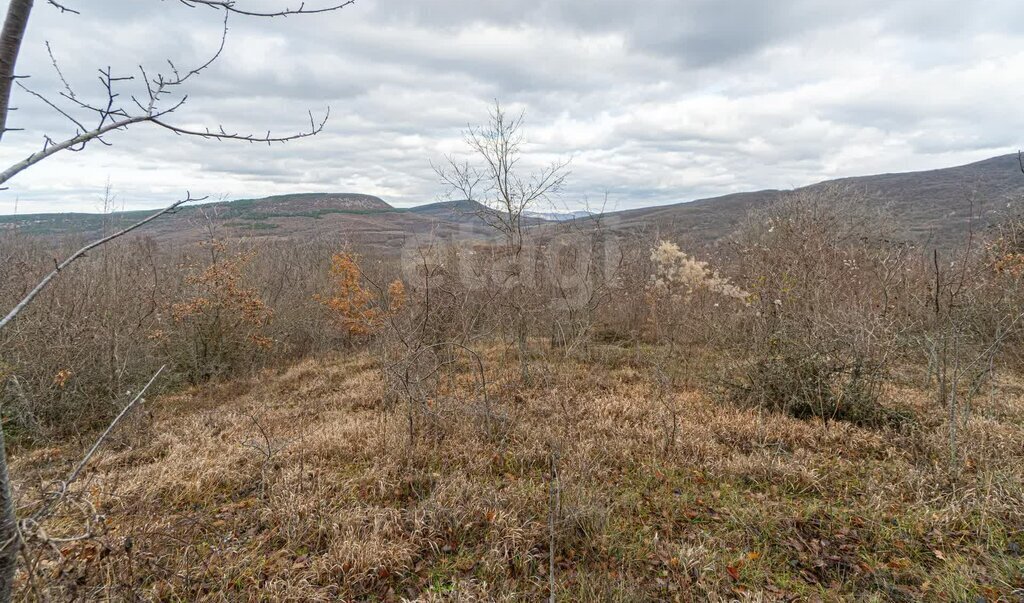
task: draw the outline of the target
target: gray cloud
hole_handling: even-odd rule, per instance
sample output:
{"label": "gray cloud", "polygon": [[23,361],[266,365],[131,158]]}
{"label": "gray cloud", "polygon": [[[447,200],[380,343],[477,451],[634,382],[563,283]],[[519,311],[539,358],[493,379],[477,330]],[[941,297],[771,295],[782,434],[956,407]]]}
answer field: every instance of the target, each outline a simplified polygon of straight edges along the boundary
{"label": "gray cloud", "polygon": [[[247,197],[295,191],[340,190],[377,194],[400,206],[431,201],[443,194],[429,163],[460,149],[460,128],[486,119],[487,105],[495,99],[527,113],[530,166],[572,156],[574,172],[562,203],[568,206],[609,193],[616,208],[679,201],[743,190],[801,185],[829,177],[945,166],[1014,150],[1024,123],[1013,102],[1024,92],[1024,5],[1014,1],[876,0],[840,4],[806,0],[716,2],[712,0],[652,0],[641,5],[603,0],[523,0],[517,3],[473,0],[362,0],[339,13],[281,20],[231,18],[227,49],[213,68],[188,86],[189,101],[174,119],[189,127],[223,124],[230,130],[288,132],[308,125],[307,109],[319,114],[329,105],[333,116],[323,135],[283,146],[240,145],[181,138],[145,125],[107,137],[112,147],[93,145],[83,153],[61,155],[17,177],[0,196],[0,213],[34,211],[95,210],[97,195],[109,177],[127,207],[154,207],[185,193]],[[160,0],[69,0],[83,15],[61,15],[41,2],[36,7],[19,68],[31,87],[52,96],[61,88],[43,44],[49,39],[68,79],[79,93],[97,99],[96,68],[108,66],[124,76],[165,69],[168,59],[183,67],[199,64],[219,45],[220,13]],[[18,91],[13,125],[27,130],[5,135],[0,161],[6,165],[39,148],[45,134],[57,138],[70,134],[69,124],[43,104]],[[137,82],[125,82],[124,96],[142,91]],[[249,0],[251,6],[270,6],[273,0]]]}

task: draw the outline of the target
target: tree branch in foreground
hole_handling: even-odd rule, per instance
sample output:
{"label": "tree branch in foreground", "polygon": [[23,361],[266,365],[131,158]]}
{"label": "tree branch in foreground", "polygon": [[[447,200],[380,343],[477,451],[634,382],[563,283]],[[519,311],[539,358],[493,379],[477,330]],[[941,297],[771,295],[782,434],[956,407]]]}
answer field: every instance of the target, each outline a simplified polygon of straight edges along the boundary
{"label": "tree branch in foreground", "polygon": [[304,1],[295,8],[286,8],[276,11],[261,12],[244,10],[237,7],[237,0],[178,0],[183,4],[190,7],[203,6],[218,9],[222,9],[227,12],[254,17],[285,17],[293,15],[314,14],[330,12],[339,10],[355,3],[355,0],[349,0],[322,8],[306,8]]}
{"label": "tree branch in foreground", "polygon": [[32,520],[37,522],[44,518],[49,512],[64,496],[72,483],[76,481],[89,461],[113,430],[128,413],[140,402],[147,391],[165,369],[167,365],[162,365],[138,393],[122,410],[113,420],[70,474],[67,479],[60,483],[60,488],[54,497],[50,499],[32,515]]}
{"label": "tree branch in foreground", "polygon": [[115,233],[92,242],[80,249],[60,263],[35,286],[0,322],[0,331],[13,320],[37,295],[43,291],[58,274],[76,260],[85,256],[87,252],[110,241],[126,234],[174,210],[185,203],[204,200],[206,197],[195,199],[188,193],[186,198],[178,201],[138,222]]}
{"label": "tree branch in foreground", "polygon": [[9,3],[7,15],[0,33],[0,139],[8,129],[6,125],[10,108],[9,104],[13,81],[15,80],[15,67],[22,42],[32,7],[32,0],[13,0]]}

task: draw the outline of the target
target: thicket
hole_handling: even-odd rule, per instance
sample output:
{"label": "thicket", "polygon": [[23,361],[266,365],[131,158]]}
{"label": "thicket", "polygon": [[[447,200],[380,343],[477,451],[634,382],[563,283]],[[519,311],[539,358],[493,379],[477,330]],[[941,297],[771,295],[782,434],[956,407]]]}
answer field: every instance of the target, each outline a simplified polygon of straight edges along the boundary
{"label": "thicket", "polygon": [[[657,233],[614,233],[598,219],[561,225],[519,228],[513,251],[504,241],[427,241],[400,259],[358,254],[339,240],[272,242],[210,240],[180,249],[141,237],[112,244],[68,271],[0,340],[0,377],[5,428],[10,435],[39,439],[92,430],[106,423],[124,401],[159,365],[170,364],[164,388],[227,379],[308,356],[359,347],[377,350],[390,400],[408,409],[410,438],[444,415],[446,395],[455,379],[474,379],[476,395],[470,406],[485,430],[499,429],[504,413],[492,404],[478,354],[482,346],[502,346],[530,380],[529,363],[568,356],[584,358],[616,348],[642,369],[679,374],[713,385],[725,402],[756,406],[772,411],[881,427],[906,427],[914,414],[887,397],[887,384],[912,372],[948,412],[951,452],[955,459],[957,430],[1000,366],[1020,366],[1024,265],[1024,220],[1009,216],[997,230],[972,233],[957,251],[937,250],[899,239],[885,216],[850,190],[836,188],[796,194],[751,212],[730,240],[714,248],[682,249],[675,238]],[[3,304],[13,304],[59,251],[53,243],[8,232],[0,240]],[[516,316],[509,316],[508,299],[516,300]]]}
{"label": "thicket", "polygon": [[[7,434],[37,440],[92,431],[105,425],[122,407],[126,393],[139,387],[163,364],[169,365],[157,387],[169,389],[216,379],[229,379],[308,356],[361,344],[362,340],[336,323],[336,312],[318,300],[332,296],[331,256],[341,247],[341,242],[322,240],[288,243],[227,242],[212,234],[208,240],[190,246],[160,245],[144,236],[110,243],[59,276],[45,294],[0,338],[0,402]],[[1,302],[11,307],[64,250],[77,246],[78,240],[54,242],[7,233],[0,240],[2,275]],[[367,268],[385,264],[375,258],[365,258]]]}

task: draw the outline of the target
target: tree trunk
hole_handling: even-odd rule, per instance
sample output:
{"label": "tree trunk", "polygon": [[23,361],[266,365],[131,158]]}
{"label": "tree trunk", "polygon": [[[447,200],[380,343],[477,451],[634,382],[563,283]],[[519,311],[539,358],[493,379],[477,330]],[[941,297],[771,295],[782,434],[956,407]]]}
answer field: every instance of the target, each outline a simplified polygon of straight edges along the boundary
{"label": "tree trunk", "polygon": [[2,426],[0,426],[0,548],[0,603],[9,603],[11,599],[12,589],[18,554],[21,543],[17,528],[14,500],[8,472],[7,459],[5,451],[5,439],[3,433]]}
{"label": "tree trunk", "polygon": [[[8,603],[11,599],[16,563],[20,545],[15,508],[8,470],[2,424],[0,422],[0,548],[0,603]],[[7,120],[10,108],[9,103],[14,80],[16,63],[33,4],[33,0],[10,0],[7,14],[0,37],[0,140],[7,129]]]}
{"label": "tree trunk", "polygon": [[33,0],[10,0],[8,11],[0,38],[0,140],[7,129],[7,121],[9,110],[10,97],[14,81],[16,63],[33,4]]}

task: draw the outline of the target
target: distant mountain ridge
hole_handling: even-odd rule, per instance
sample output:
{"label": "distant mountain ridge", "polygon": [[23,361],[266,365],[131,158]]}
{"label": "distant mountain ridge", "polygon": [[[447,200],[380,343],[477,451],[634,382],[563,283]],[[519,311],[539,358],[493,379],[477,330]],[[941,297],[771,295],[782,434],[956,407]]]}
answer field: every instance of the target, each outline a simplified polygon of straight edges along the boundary
{"label": "distant mountain ridge", "polygon": [[[486,237],[490,233],[479,216],[488,209],[475,201],[458,200],[426,204],[410,208],[395,208],[379,197],[364,194],[323,192],[290,194],[198,205],[182,209],[147,226],[143,234],[157,239],[200,240],[212,220],[220,230],[220,236],[288,238],[321,235],[339,236],[357,243],[390,248],[399,247],[411,236],[425,234]],[[845,186],[861,195],[866,202],[887,209],[900,232],[909,239],[945,243],[962,239],[970,224],[982,227],[1024,197],[1024,179],[1016,155],[1004,155],[965,165],[933,170],[852,177],[826,181],[797,189],[807,191],[827,186]],[[713,242],[731,233],[751,208],[766,205],[789,192],[772,190],[736,193],[694,201],[606,213],[605,224],[619,230],[645,229],[704,242]],[[17,230],[25,235],[90,237],[140,219],[152,211],[131,211],[104,215],[76,213],[0,216],[0,230]],[[570,219],[587,222],[588,212],[554,212],[532,211],[527,213],[531,224],[555,223]]]}
{"label": "distant mountain ridge", "polygon": [[[820,182],[793,190],[810,192],[833,186],[844,187],[891,215],[900,234],[909,240],[951,247],[962,241],[971,227],[983,229],[1011,209],[1016,208],[1024,197],[1024,177],[1016,154],[1008,154],[960,166],[930,170],[842,178]],[[633,230],[655,228],[669,234],[684,236],[703,242],[718,240],[732,232],[752,208],[766,205],[793,191],[769,189],[760,191],[736,193],[681,203],[621,211],[606,215],[616,228]]]}
{"label": "distant mountain ridge", "polygon": [[408,211],[419,214],[426,215],[449,216],[453,214],[460,215],[465,215],[488,211],[486,206],[476,201],[468,200],[453,200],[451,201],[443,201],[420,205],[408,208]]}
{"label": "distant mountain ridge", "polygon": [[266,197],[261,199],[225,202],[225,204],[236,206],[241,203],[249,203],[260,210],[302,211],[301,210],[315,211],[319,209],[332,209],[342,211],[385,211],[396,209],[378,197],[370,195],[353,193],[297,193]]}
{"label": "distant mountain ridge", "polygon": [[[164,224],[180,224],[182,217],[199,215],[222,221],[238,221],[243,225],[247,223],[259,231],[261,226],[268,226],[267,220],[283,218],[318,218],[335,213],[376,212],[396,211],[394,207],[376,196],[354,193],[296,193],[253,199],[246,199],[208,203],[183,207],[153,226],[158,227]],[[0,229],[18,228],[29,234],[55,235],[68,234],[92,234],[110,227],[126,225],[151,214],[154,210],[139,210],[107,214],[77,213],[58,213],[0,216]]]}

